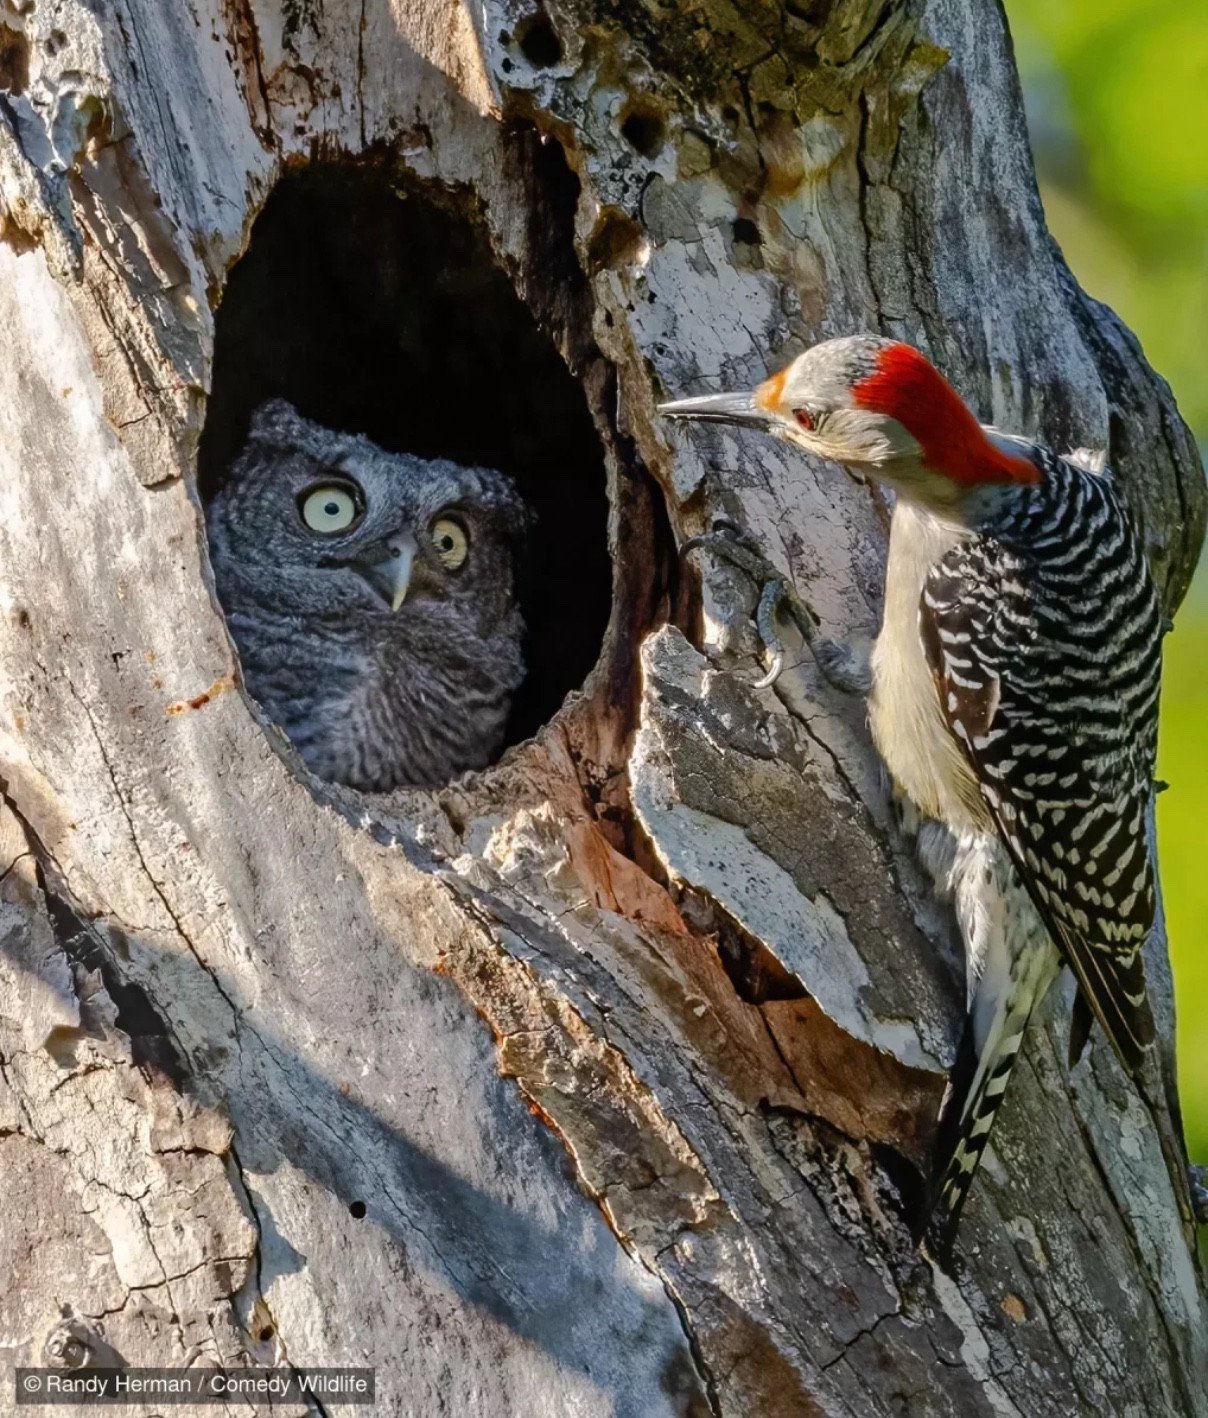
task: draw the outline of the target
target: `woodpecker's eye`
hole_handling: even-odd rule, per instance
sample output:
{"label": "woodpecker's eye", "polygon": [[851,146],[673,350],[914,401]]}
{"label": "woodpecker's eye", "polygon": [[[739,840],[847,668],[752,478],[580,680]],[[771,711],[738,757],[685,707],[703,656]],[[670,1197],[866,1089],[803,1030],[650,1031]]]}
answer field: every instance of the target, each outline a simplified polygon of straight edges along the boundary
{"label": "woodpecker's eye", "polygon": [[311,530],[326,535],[332,535],[347,531],[359,520],[363,513],[358,489],[353,484],[320,484],[304,492],[299,499],[299,510],[304,522]]}
{"label": "woodpecker's eye", "polygon": [[800,427],[807,431],[812,431],[815,426],[815,420],[813,415],[807,408],[798,408],[793,411],[795,420]]}
{"label": "woodpecker's eye", "polygon": [[431,525],[429,534],[438,557],[442,564],[449,570],[456,570],[461,567],[467,558],[469,546],[468,536],[463,526],[456,520],[446,517],[436,519]]}

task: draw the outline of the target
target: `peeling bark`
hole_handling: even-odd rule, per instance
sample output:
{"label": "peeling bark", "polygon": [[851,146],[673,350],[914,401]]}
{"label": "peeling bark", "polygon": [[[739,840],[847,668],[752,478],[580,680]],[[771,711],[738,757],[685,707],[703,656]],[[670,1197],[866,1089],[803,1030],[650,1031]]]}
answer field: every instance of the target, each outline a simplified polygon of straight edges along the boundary
{"label": "peeling bark", "polygon": [[[752,381],[822,336],[876,328],[927,348],[986,418],[1061,446],[1109,446],[1171,610],[1187,588],[1207,507],[1194,443],[1130,334],[1075,285],[1043,226],[1003,16],[968,0],[837,0],[797,5],[497,0],[471,8],[411,0],[0,1],[0,1083],[4,1343],[13,1362],[376,1364],[379,1413],[505,1415],[1195,1415],[1208,1404],[1203,1282],[1150,1121],[1102,1040],[1067,1070],[1068,987],[1045,1003],[969,1206],[953,1274],[931,1269],[908,1238],[963,998],[959,942],[888,800],[859,707],[824,685],[799,645],[775,689],[756,689],[755,586],[703,552],[680,564],[674,548],[723,516],[748,528],[838,635],[876,630],[888,515],[876,493],[798,455],[730,433],[674,441],[652,412],[660,397]],[[548,502],[548,536],[567,535],[606,479],[611,610],[596,667],[547,724],[488,770],[436,792],[367,799],[315,781],[247,699],[211,589],[199,513],[259,379],[292,343],[296,370],[345,408],[417,429],[435,397],[434,437],[493,437]],[[497,285],[559,354],[570,391],[525,387],[508,428],[483,431],[474,360],[408,406],[406,381],[333,375],[314,340],[264,336],[236,377],[223,298],[275,185],[325,166],[391,202],[439,211],[478,253],[444,289],[472,331],[518,331]],[[331,238],[333,291],[358,266],[402,352],[431,355],[376,239],[356,248],[357,196]],[[1162,932],[1148,965],[1171,1079],[1174,1011]]]}

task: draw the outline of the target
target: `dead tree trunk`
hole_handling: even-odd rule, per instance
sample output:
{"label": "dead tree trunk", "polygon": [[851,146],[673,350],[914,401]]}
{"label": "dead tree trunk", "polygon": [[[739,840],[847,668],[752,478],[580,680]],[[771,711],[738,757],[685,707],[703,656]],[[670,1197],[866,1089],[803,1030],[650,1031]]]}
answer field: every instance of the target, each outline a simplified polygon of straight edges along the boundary
{"label": "dead tree trunk", "polygon": [[[1059,445],[1105,446],[1143,518],[1169,608],[1188,584],[1206,505],[1193,442],[1131,336],[1071,280],[1042,223],[1003,15],[981,0],[816,0],[798,5],[580,0],[3,0],[0,4],[0,749],[4,787],[0,978],[1,1339],[9,1362],[375,1364],[379,1414],[525,1415],[1194,1415],[1208,1411],[1204,1288],[1149,1121],[1100,1038],[1072,1073],[1064,1065],[1069,989],[1047,1002],[972,1200],[951,1278],[922,1262],[907,1233],[960,1013],[961,963],[948,908],[935,902],[891,813],[858,705],[842,702],[804,662],[759,691],[750,584],[699,553],[680,566],[675,547],[722,515],[749,528],[837,633],[875,629],[887,515],[868,487],[744,437],[674,439],[652,413],[658,398],[752,381],[821,336],[877,329],[925,346],[988,419]],[[506,464],[542,515],[530,609],[534,672],[503,762],[444,791],[369,800],[316,783],[247,701],[209,583],[200,516],[253,404],[268,394],[406,446]],[[1174,1038],[1169,973],[1161,939],[1149,961],[1166,1049]]]}

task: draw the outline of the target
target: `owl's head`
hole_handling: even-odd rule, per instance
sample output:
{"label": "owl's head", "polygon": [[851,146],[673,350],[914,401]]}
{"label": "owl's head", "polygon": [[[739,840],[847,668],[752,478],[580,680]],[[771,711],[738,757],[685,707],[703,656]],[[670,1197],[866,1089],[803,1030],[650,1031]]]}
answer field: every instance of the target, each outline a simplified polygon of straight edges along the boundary
{"label": "owl's head", "polygon": [[513,558],[528,517],[511,481],[499,472],[385,451],[362,436],[339,433],[305,419],[281,398],[260,405],[252,417],[248,440],[208,512],[210,541],[224,581],[236,575],[245,587],[255,586],[285,612],[413,616],[434,602],[454,602],[486,633],[513,605]]}

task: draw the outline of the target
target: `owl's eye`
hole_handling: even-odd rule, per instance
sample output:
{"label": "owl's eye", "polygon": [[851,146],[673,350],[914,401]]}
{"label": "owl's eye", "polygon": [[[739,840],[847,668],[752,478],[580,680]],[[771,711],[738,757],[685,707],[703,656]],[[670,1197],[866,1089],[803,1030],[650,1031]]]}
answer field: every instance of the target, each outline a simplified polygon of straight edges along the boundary
{"label": "owl's eye", "polygon": [[447,517],[436,518],[431,525],[429,534],[438,557],[442,564],[449,570],[458,570],[466,560],[469,548],[468,536],[464,528],[459,522]]}
{"label": "owl's eye", "polygon": [[314,531],[326,535],[333,535],[347,530],[360,518],[361,510],[354,488],[348,485],[328,484],[314,487],[300,498],[300,511],[305,524]]}

